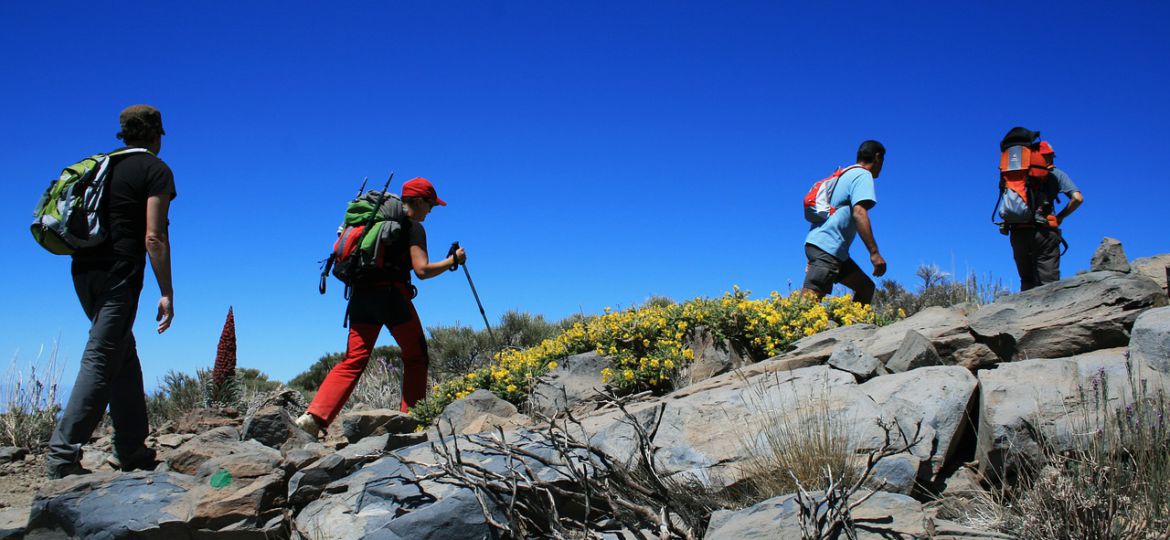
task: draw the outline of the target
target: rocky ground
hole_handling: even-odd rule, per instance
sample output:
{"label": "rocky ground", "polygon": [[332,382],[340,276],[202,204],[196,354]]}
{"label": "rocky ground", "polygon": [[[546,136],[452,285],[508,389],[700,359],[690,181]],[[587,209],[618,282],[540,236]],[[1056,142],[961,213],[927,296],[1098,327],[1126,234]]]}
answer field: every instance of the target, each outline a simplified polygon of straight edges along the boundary
{"label": "rocky ground", "polygon": [[[246,411],[197,411],[151,436],[162,463],[154,472],[117,473],[100,467],[110,444],[104,436],[85,449],[94,474],[44,482],[40,457],[11,457],[0,471],[0,538],[309,538],[313,539],[490,538],[511,508],[508,502],[467,486],[478,481],[485,487],[551,485],[552,507],[566,519],[588,519],[568,487],[608,478],[609,469],[650,456],[657,474],[673,482],[699,481],[715,490],[734,485],[752,451],[751,428],[766,418],[755,400],[766,400],[773,416],[791,414],[814,393],[836,413],[853,419],[859,448],[884,449],[890,428],[920,435],[882,460],[872,472],[883,487],[853,513],[868,524],[861,538],[996,538],[1001,536],[953,523],[922,502],[931,496],[981,491],[981,479],[1005,473],[1008,452],[1039,452],[1036,425],[1049,444],[1067,444],[1078,421],[1078,389],[1107,384],[1118,408],[1134,390],[1132,374],[1151,387],[1170,388],[1170,310],[1167,306],[1166,275],[1170,254],[1128,263],[1119,244],[1104,243],[1088,272],[986,305],[931,308],[888,326],[859,325],[837,328],[799,341],[788,353],[749,364],[733,348],[699,332],[692,338],[697,358],[688,375],[692,384],[661,397],[646,396],[626,403],[624,412],[595,398],[606,358],[591,354],[566,358],[541,384],[523,411],[481,390],[449,406],[439,423],[444,433],[390,410],[355,411],[341,417],[325,442],[315,442],[291,423],[304,407],[295,393],[277,393]],[[798,537],[796,495],[768,499],[739,511],[717,511],[703,530],[690,532],[711,539]],[[535,418],[567,411],[580,421],[576,448]],[[604,539],[639,537],[618,520],[605,524]],[[670,514],[662,524],[682,537],[686,521]],[[611,493],[595,493],[591,504],[602,505]]]}

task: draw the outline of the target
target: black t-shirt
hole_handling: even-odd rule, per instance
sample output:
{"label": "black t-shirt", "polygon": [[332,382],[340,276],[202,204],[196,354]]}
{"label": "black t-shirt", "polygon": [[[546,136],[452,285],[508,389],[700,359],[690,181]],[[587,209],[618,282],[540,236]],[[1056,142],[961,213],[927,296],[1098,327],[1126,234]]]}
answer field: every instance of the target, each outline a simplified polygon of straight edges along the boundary
{"label": "black t-shirt", "polygon": [[381,287],[394,282],[410,282],[413,267],[410,252],[411,246],[418,246],[425,250],[427,249],[426,233],[422,223],[407,220],[403,222],[404,229],[396,240],[381,253],[382,260],[378,269],[369,270],[358,278],[357,286],[366,287]]}
{"label": "black t-shirt", "polygon": [[104,223],[110,233],[107,241],[101,245],[78,253],[79,257],[115,257],[121,259],[141,260],[145,254],[146,214],[147,198],[157,195],[169,195],[172,200],[177,195],[172,171],[161,159],[150,153],[142,152],[116,158],[107,180]]}

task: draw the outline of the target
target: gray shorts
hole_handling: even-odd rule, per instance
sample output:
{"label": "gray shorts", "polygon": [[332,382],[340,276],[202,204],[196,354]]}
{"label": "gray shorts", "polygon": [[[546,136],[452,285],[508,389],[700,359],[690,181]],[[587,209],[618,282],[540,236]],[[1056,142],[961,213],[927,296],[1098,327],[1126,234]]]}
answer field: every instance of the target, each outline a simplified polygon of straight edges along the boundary
{"label": "gray shorts", "polygon": [[805,247],[806,257],[808,261],[803,288],[815,291],[824,294],[831,294],[834,283],[840,283],[856,272],[864,276],[864,272],[860,268],[851,258],[841,261],[834,256],[814,245],[806,243]]}

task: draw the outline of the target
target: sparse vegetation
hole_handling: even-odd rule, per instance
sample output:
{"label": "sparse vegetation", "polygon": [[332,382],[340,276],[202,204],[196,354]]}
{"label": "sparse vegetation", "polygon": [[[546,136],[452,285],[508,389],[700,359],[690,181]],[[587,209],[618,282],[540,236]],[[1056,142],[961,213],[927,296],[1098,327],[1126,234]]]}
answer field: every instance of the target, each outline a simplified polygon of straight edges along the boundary
{"label": "sparse vegetation", "polygon": [[889,322],[910,316],[928,307],[937,306],[946,307],[962,304],[981,305],[991,303],[999,296],[1009,292],[1000,280],[988,275],[982,277],[971,271],[961,282],[955,280],[951,274],[944,272],[936,265],[919,265],[916,275],[921,281],[915,291],[911,291],[899,283],[890,279],[883,279],[874,295],[874,310],[879,321]]}
{"label": "sparse vegetation", "polygon": [[1166,422],[1170,406],[1162,390],[1151,390],[1143,383],[1133,380],[1134,396],[1121,396],[1125,406],[1116,409],[1106,391],[1109,387],[1103,371],[1096,375],[1090,388],[1083,388],[1077,418],[1083,419],[1074,426],[1074,447],[1064,451],[1035,427],[1031,434],[1041,442],[1044,458],[1039,462],[1019,461],[1022,467],[1017,484],[1003,490],[1007,532],[1033,539],[1093,538],[1097,539],[1170,538],[1170,426]]}
{"label": "sparse vegetation", "polygon": [[19,366],[15,357],[0,385],[3,391],[3,408],[0,412],[0,446],[17,446],[31,451],[40,449],[47,443],[55,425],[61,407],[58,401],[58,387],[62,367],[58,362],[58,346],[55,341],[45,357],[43,350],[36,360],[23,367]]}

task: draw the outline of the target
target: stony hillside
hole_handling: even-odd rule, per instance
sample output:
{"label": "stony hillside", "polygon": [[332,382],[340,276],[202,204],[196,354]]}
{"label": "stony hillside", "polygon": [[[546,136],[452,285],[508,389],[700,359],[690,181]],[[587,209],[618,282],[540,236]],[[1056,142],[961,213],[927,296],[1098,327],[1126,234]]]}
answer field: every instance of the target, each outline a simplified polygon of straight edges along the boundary
{"label": "stony hillside", "polygon": [[[808,527],[818,519],[831,526],[842,507],[861,538],[1003,538],[1002,534],[964,522],[935,502],[944,497],[980,497],[988,487],[1012,480],[1026,461],[1076,446],[1093,411],[1123,410],[1138,397],[1170,386],[1170,319],[1166,283],[1170,254],[1127,263],[1119,245],[1105,242],[1090,271],[986,305],[928,309],[884,327],[861,324],[835,328],[798,341],[787,352],[761,362],[746,363],[733,346],[699,330],[688,336],[696,358],[683,378],[690,383],[666,395],[606,396],[600,378],[608,358],[592,353],[563,358],[520,409],[481,389],[449,405],[436,425],[424,426],[393,410],[362,410],[341,417],[325,441],[315,442],[291,423],[304,408],[296,391],[275,393],[244,411],[199,411],[151,436],[162,463],[156,471],[123,473],[101,469],[111,441],[103,437],[86,448],[86,465],[98,472],[51,482],[34,479],[37,459],[0,449],[1,484],[36,491],[31,501],[12,498],[0,512],[0,538],[154,538],[457,539],[515,537],[744,539],[818,537]],[[754,502],[742,497],[753,488],[761,454],[767,456],[777,426],[804,426],[811,415],[841,426],[850,446],[849,468],[831,473],[832,486],[798,483],[794,490]],[[800,518],[811,507],[814,520]]]}

